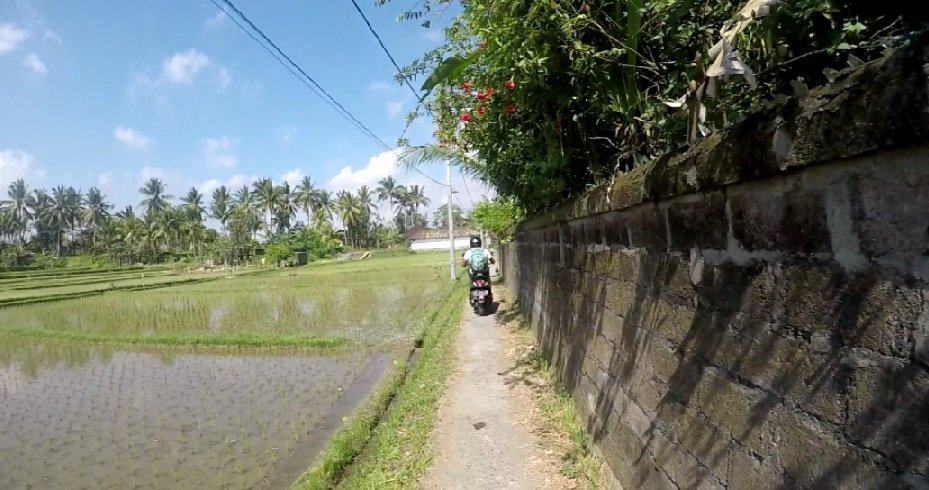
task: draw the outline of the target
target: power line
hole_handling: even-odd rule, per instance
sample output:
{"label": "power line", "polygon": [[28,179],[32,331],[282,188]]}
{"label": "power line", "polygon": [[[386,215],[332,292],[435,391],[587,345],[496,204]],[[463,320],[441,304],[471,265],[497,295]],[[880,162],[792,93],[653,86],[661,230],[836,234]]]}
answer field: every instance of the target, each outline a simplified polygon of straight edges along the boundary
{"label": "power line", "polygon": [[355,0],[350,1],[367,26],[369,30],[374,37],[397,71],[398,74],[403,80],[406,85],[411,91],[416,99],[421,102],[422,98],[411,84],[408,77],[403,75],[403,71],[398,64],[372,25],[363,11]]}
{"label": "power line", "polygon": [[473,208],[474,205],[474,201],[472,197],[463,172],[459,166],[459,172],[462,179],[463,184],[466,190],[466,192]]}
{"label": "power line", "polygon": [[[259,28],[240,10],[233,4],[231,0],[221,0],[226,5],[276,52],[275,58],[277,58],[280,63],[282,58],[317,89],[313,91],[318,95],[322,94],[324,100],[332,106],[334,105],[337,111],[342,113],[344,117],[348,117],[358,129],[381,144],[386,150],[391,148],[387,145],[330,94],[314,79],[301,67],[287,55]],[[232,19],[231,15],[226,9],[222,9],[224,13]],[[259,43],[267,50],[270,49],[263,43]],[[219,7],[215,0],[210,1]],[[237,23],[239,27],[244,29],[244,27]],[[250,34],[253,39],[257,40]]]}
{"label": "power line", "polygon": [[[229,0],[210,0],[213,4],[229,17],[238,27],[263,48],[293,75],[315,94],[355,127],[385,150],[394,153],[400,162],[404,160],[403,156],[374,133],[341,104],[279,47],[239,9]],[[265,41],[259,40],[254,34],[226,9],[217,2],[221,1]],[[450,186],[435,179],[413,165],[411,168],[436,184],[445,187]]]}

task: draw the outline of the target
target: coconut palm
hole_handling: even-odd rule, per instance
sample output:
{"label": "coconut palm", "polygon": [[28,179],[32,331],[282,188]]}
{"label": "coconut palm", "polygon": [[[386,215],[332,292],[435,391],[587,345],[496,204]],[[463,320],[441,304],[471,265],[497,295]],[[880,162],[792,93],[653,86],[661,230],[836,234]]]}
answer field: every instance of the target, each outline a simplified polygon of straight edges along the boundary
{"label": "coconut palm", "polygon": [[206,211],[203,204],[203,195],[194,186],[181,199],[185,213],[195,222],[202,224],[204,215]]}
{"label": "coconut palm", "polygon": [[313,210],[315,219],[317,225],[324,223],[331,222],[336,206],[331,191],[319,190],[314,197]]}
{"label": "coconut palm", "polygon": [[260,220],[257,213],[255,199],[255,195],[247,185],[244,185],[237,190],[234,201],[235,204],[230,211],[230,216],[240,208],[242,209],[239,224],[244,225],[253,239],[257,239],[257,233],[260,224]]}
{"label": "coconut palm", "polygon": [[293,197],[289,183],[286,182],[274,188],[275,193],[273,201],[273,206],[274,222],[277,226],[278,232],[284,232],[289,230],[291,220],[298,208],[298,206]]}
{"label": "coconut palm", "polygon": [[60,185],[53,188],[48,208],[43,214],[43,218],[51,228],[55,236],[56,248],[56,256],[60,256],[61,250],[61,244],[63,236],[70,226],[72,209],[70,203],[70,197],[67,189]]}
{"label": "coconut palm", "polygon": [[232,210],[229,193],[226,186],[220,186],[212,192],[212,199],[210,207],[210,216],[220,222],[223,231],[223,235],[225,235],[226,224]]}
{"label": "coconut palm", "polygon": [[399,185],[392,176],[387,176],[379,181],[378,186],[375,191],[380,202],[388,201],[390,213],[394,213],[394,203],[400,195],[400,191],[404,189],[403,186]]}
{"label": "coconut palm", "polygon": [[265,214],[266,218],[265,224],[266,233],[270,235],[271,229],[271,224],[272,216],[277,198],[277,192],[271,178],[263,178],[253,182],[253,188],[258,208]]}
{"label": "coconut palm", "polygon": [[359,201],[353,193],[344,190],[337,193],[336,205],[340,219],[349,236],[349,239],[354,247],[355,242],[354,238],[356,229],[361,222],[363,214],[363,209],[360,205]]}
{"label": "coconut palm", "polygon": [[25,236],[31,216],[29,212],[28,203],[29,192],[24,180],[21,177],[9,185],[8,190],[8,194],[9,200],[0,201],[0,207],[11,212],[13,221],[19,234],[20,244],[22,248],[25,244]]}
{"label": "coconut palm", "polygon": [[135,212],[133,206],[126,206],[125,208],[115,214],[116,217],[123,220],[132,218],[136,218]]}
{"label": "coconut palm", "polygon": [[113,206],[106,202],[105,197],[97,187],[91,187],[84,200],[83,220],[91,226],[93,245],[95,249],[97,245],[97,234],[98,228],[105,220]]}
{"label": "coconut palm", "polygon": [[0,209],[0,240],[11,240],[19,233],[19,227],[16,221],[12,210],[4,209]]}
{"label": "coconut palm", "polygon": [[296,189],[296,192],[294,196],[295,204],[304,210],[306,214],[306,225],[309,226],[311,222],[311,211],[313,207],[317,191],[310,177],[311,176],[304,176]]}
{"label": "coconut palm", "polygon": [[173,199],[173,196],[166,194],[166,185],[159,179],[153,176],[138,190],[144,197],[139,206],[144,210],[144,214],[148,217],[154,214],[162,211],[170,207],[170,200]]}

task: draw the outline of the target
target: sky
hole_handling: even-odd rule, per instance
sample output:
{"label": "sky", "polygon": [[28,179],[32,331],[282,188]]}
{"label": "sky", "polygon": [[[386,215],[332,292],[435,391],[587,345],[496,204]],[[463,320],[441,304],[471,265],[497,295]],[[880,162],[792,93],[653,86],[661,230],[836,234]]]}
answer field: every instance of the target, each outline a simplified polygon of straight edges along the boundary
{"label": "sky", "polygon": [[[16,178],[24,178],[31,189],[68,185],[85,190],[97,185],[118,208],[139,203],[138,187],[151,176],[163,179],[171,195],[180,196],[193,186],[208,196],[220,184],[237,188],[262,176],[296,184],[303,175],[310,175],[318,187],[337,190],[376,185],[379,179],[392,174],[400,183],[424,185],[434,207],[445,203],[445,188],[416,173],[397,168],[395,153],[383,149],[338,115],[207,0],[0,0],[0,190]],[[405,125],[404,116],[415,104],[413,93],[393,80],[394,68],[348,0],[232,0],[234,4],[337,100],[389,145],[394,145]],[[376,8],[373,0],[358,1],[401,67],[442,41],[441,29],[397,22],[397,15],[415,1],[397,0]],[[490,190],[454,171],[455,203],[466,209]],[[432,141],[432,120],[420,119],[407,133],[413,145]],[[444,166],[434,165],[422,170],[444,183]]]}

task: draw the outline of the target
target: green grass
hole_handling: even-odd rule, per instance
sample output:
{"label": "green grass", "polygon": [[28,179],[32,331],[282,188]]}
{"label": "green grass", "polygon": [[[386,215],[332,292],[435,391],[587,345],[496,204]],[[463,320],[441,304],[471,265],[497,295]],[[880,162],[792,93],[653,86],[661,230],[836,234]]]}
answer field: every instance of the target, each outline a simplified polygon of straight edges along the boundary
{"label": "green grass", "polygon": [[114,336],[82,332],[58,330],[19,328],[0,327],[0,334],[14,335],[33,338],[100,343],[153,346],[206,347],[294,347],[317,348],[336,348],[346,344],[348,340],[342,337],[279,336],[240,334],[218,335],[131,336]]}
{"label": "green grass", "polygon": [[[447,290],[449,284],[436,257],[415,255],[375,259],[321,267],[249,269],[230,276],[222,274],[180,274],[162,273],[145,279],[144,291],[140,278],[122,282],[95,282],[88,285],[17,291],[0,291],[0,329],[37,330],[47,336],[71,332],[76,340],[82,338],[98,341],[105,338],[134,339],[182,339],[182,344],[198,339],[221,339],[246,338],[243,343],[258,342],[258,338],[271,338],[281,345],[301,344],[307,338],[346,338],[356,343],[375,345],[410,340],[414,314],[428,307]],[[225,345],[227,340],[214,340]]]}
{"label": "green grass", "polygon": [[397,365],[364,407],[360,408],[334,437],[313,468],[298,481],[297,487],[307,489],[332,488],[336,486],[347,488],[392,488],[410,486],[423,474],[432,457],[425,449],[435,417],[436,405],[442,393],[445,380],[450,373],[454,335],[461,317],[463,284],[460,280],[440,305],[428,311],[423,321],[424,327],[418,336],[423,346],[419,360],[410,372],[404,364]]}

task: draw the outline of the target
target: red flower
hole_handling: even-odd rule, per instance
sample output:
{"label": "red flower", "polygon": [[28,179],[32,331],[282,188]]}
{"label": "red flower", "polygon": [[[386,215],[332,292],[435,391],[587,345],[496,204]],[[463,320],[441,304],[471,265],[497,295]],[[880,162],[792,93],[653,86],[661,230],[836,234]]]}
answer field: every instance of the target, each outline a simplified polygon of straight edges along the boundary
{"label": "red flower", "polygon": [[471,87],[470,83],[466,82],[465,81],[462,85],[462,88],[464,92],[470,93],[471,91]]}
{"label": "red flower", "polygon": [[486,113],[486,107],[484,106],[479,106],[478,109],[478,114],[483,115]]}
{"label": "red flower", "polygon": [[481,49],[483,49],[487,47],[487,43],[485,41],[481,41],[478,43],[478,47]]}
{"label": "red flower", "polygon": [[481,92],[477,94],[476,98],[480,101],[485,101],[489,98],[490,94],[488,93]]}
{"label": "red flower", "polygon": [[470,113],[465,112],[460,115],[460,121],[466,123],[470,122],[471,118],[471,117]]}
{"label": "red flower", "polygon": [[505,88],[508,90],[514,90],[516,87],[515,81],[513,81],[512,79],[505,82]]}
{"label": "red flower", "polygon": [[517,110],[516,106],[513,104],[509,104],[506,108],[506,112],[510,114],[515,113]]}

